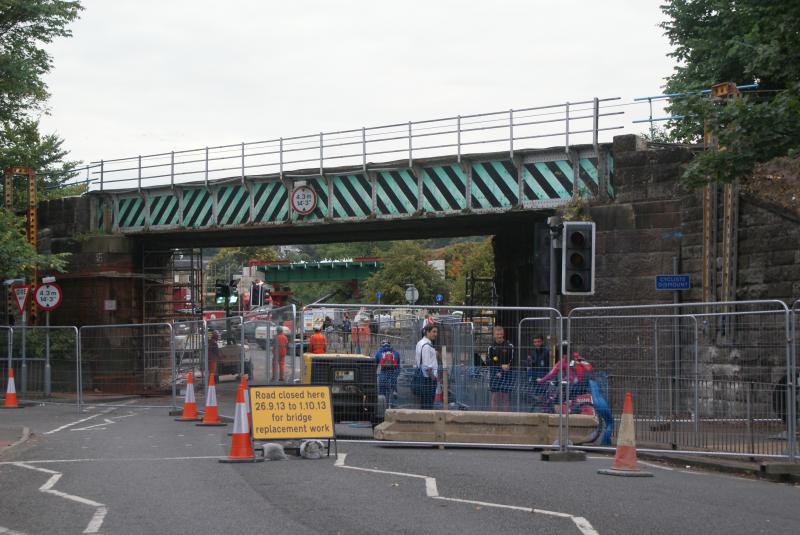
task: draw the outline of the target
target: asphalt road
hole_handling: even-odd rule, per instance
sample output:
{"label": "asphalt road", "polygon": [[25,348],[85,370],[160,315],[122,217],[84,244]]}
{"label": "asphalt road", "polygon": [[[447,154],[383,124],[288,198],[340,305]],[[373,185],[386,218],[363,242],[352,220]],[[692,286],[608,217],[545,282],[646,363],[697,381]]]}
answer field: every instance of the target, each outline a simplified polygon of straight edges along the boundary
{"label": "asphalt road", "polygon": [[315,461],[298,459],[254,464],[219,464],[215,458],[227,453],[229,428],[203,428],[175,421],[162,409],[143,409],[132,405],[115,408],[96,406],[79,416],[72,407],[41,406],[0,413],[0,425],[26,425],[35,433],[29,441],[4,453],[0,459],[0,533],[47,534],[53,533],[158,534],[239,532],[246,533],[536,533],[614,534],[669,533],[797,533],[800,529],[800,487],[662,466],[644,466],[656,475],[647,479],[619,478],[597,475],[596,470],[610,465],[609,458],[593,457],[582,463],[543,463],[535,452],[382,447],[359,444],[339,444],[339,456]]}

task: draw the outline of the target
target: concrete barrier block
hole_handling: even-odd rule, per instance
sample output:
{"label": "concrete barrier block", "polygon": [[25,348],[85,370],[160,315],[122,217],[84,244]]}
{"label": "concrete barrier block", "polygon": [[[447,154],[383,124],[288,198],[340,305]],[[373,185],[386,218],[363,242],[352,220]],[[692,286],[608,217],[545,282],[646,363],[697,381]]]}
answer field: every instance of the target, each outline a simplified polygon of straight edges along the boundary
{"label": "concrete barrier block", "polygon": [[[537,413],[504,413],[485,411],[428,411],[405,409],[392,409],[387,411],[385,421],[375,428],[375,439],[392,441],[424,441],[472,443],[535,444],[548,445],[558,441],[558,415]],[[596,426],[596,421],[592,416],[572,415],[570,419],[570,437],[573,442],[580,441],[593,432]]]}

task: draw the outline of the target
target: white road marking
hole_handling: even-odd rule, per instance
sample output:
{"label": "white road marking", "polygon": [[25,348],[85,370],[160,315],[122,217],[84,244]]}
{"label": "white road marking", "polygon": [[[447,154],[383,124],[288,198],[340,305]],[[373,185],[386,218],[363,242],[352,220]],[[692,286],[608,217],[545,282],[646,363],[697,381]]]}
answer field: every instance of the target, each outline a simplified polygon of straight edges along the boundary
{"label": "white road marking", "polygon": [[[501,504],[480,501],[446,497],[440,496],[433,496],[433,498],[447,501],[477,505],[488,507],[508,509],[521,511],[530,513],[534,513],[534,509],[528,507],[524,507]],[[571,515],[566,515],[564,516],[568,517]]]}
{"label": "white road marking", "polygon": [[495,508],[499,508],[571,519],[580,532],[584,535],[599,535],[586,518],[565,513],[540,509],[487,502],[440,496],[438,492],[436,478],[423,475],[351,466],[345,464],[347,453],[339,453],[334,464],[335,467],[359,471],[414,478],[425,480],[426,496],[433,499]]}
{"label": "white road marking", "polygon": [[[100,412],[87,417],[64,425],[49,431],[42,433],[44,435],[49,435],[63,430],[74,426],[81,423],[85,422],[102,415],[107,414],[117,409],[119,407],[110,407]],[[129,405],[135,402],[137,400],[130,400],[127,402],[123,403],[123,405]]]}
{"label": "white road marking", "polygon": [[108,511],[107,507],[103,504],[83,497],[52,489],[64,474],[44,468],[33,466],[24,462],[13,462],[12,464],[18,467],[32,470],[47,474],[51,476],[39,489],[39,491],[95,508],[95,512],[92,518],[83,532],[85,534],[94,534],[98,533]]}
{"label": "white road marking", "polygon": [[104,418],[104,423],[99,424],[95,424],[79,428],[73,428],[69,431],[74,431],[97,430],[105,430],[107,425],[116,423],[108,418]]}
{"label": "white road marking", "polygon": [[[73,463],[84,462],[144,462],[161,461],[194,460],[219,459],[221,455],[213,456],[190,456],[170,457],[150,458],[146,457],[136,458],[85,458],[63,459],[49,459],[24,461],[24,464],[30,465],[43,464]],[[0,466],[5,465],[16,465],[21,461],[0,461]]]}
{"label": "white road marking", "polygon": [[95,512],[95,513],[84,531],[87,534],[98,533],[106,515],[108,511],[107,507],[98,507]]}
{"label": "white road marking", "polygon": [[96,417],[101,416],[102,413],[98,413],[90,416],[86,418],[69,423],[54,429],[43,433],[45,435],[52,434],[63,430],[73,426],[90,420]]}
{"label": "white road marking", "polygon": [[577,517],[573,516],[572,520],[581,532],[585,535],[599,535],[599,534],[584,517]]}
{"label": "white road marking", "polygon": [[0,526],[0,535],[25,535],[24,533]]}
{"label": "white road marking", "polygon": [[667,471],[674,471],[674,468],[664,466],[639,460],[638,459],[638,463],[642,465]]}

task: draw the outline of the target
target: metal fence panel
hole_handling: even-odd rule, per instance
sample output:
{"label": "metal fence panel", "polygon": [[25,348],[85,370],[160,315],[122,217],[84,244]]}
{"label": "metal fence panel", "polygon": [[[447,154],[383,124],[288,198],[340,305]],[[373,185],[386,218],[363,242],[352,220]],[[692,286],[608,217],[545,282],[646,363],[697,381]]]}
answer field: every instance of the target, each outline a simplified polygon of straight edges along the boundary
{"label": "metal fence panel", "polygon": [[[480,410],[503,409],[507,400],[507,410],[528,412],[532,409],[527,383],[526,352],[531,343],[528,338],[532,331],[524,334],[524,347],[515,347],[512,365],[499,388],[490,375],[498,370],[485,361],[495,325],[504,327],[505,338],[513,345],[517,345],[520,319],[535,315],[542,323],[537,329],[554,341],[560,338],[558,331],[560,324],[558,312],[550,309],[499,307],[490,308],[468,307],[424,306],[361,305],[320,305],[304,309],[304,332],[327,315],[332,321],[332,328],[324,331],[328,342],[328,351],[372,357],[358,364],[362,393],[369,391],[367,381],[378,386],[379,394],[372,403],[376,407],[364,411],[359,408],[341,416],[340,429],[344,436],[371,437],[364,415],[379,413],[385,407],[420,408],[420,399],[411,391],[415,365],[415,348],[422,335],[422,327],[430,320],[438,327],[438,336],[434,344],[439,353],[440,381],[434,407],[452,410]],[[400,355],[400,369],[386,372],[378,367],[379,348],[385,340]],[[311,373],[311,381],[334,382],[329,375]],[[352,327],[347,331],[341,327],[346,316]],[[331,359],[320,364],[324,366],[337,366],[336,360]],[[348,417],[359,422],[347,422]],[[499,407],[493,400],[501,400]]]}
{"label": "metal fence panel", "polygon": [[4,343],[7,350],[7,359],[0,363],[0,373],[7,377],[8,367],[13,367],[15,372],[15,380],[19,399],[74,404],[78,403],[77,367],[79,355],[78,340],[78,332],[75,327],[59,326],[42,327],[34,326],[20,326],[0,331],[0,343]]}
{"label": "metal fence panel", "polygon": [[80,332],[81,388],[84,401],[98,401],[112,403],[141,396],[149,398],[145,406],[173,407],[176,380],[175,349],[172,325],[168,323],[82,326]]}
{"label": "metal fence panel", "polygon": [[793,422],[780,411],[781,399],[789,403],[790,392],[780,389],[780,380],[789,376],[792,351],[788,310],[783,303],[775,301],[583,308],[573,310],[568,317],[568,358],[587,355],[594,368],[608,373],[609,405],[616,419],[620,416],[625,393],[631,392],[634,402],[637,437],[643,447],[698,451],[749,456],[791,456],[795,439]]}

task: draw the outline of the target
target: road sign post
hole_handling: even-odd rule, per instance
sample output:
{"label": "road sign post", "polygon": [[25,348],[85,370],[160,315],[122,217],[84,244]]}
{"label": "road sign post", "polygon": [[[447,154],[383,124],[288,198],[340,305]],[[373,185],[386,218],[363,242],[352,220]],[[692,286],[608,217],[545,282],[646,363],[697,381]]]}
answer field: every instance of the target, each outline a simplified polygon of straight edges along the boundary
{"label": "road sign post", "polygon": [[51,392],[51,372],[50,349],[50,334],[49,330],[50,324],[50,312],[60,306],[63,295],[60,286],[51,281],[39,286],[34,293],[34,299],[37,307],[45,312],[45,357],[44,380],[44,392],[45,396],[49,396]]}
{"label": "road sign post", "polygon": [[419,292],[417,288],[412,284],[408,284],[405,293],[405,298],[408,304],[411,305],[415,304],[419,298]]}
{"label": "road sign post", "polygon": [[21,314],[22,324],[21,362],[20,371],[20,394],[25,395],[27,391],[27,367],[26,350],[27,328],[27,302],[31,287],[30,285],[22,284],[12,286],[16,303]]}

